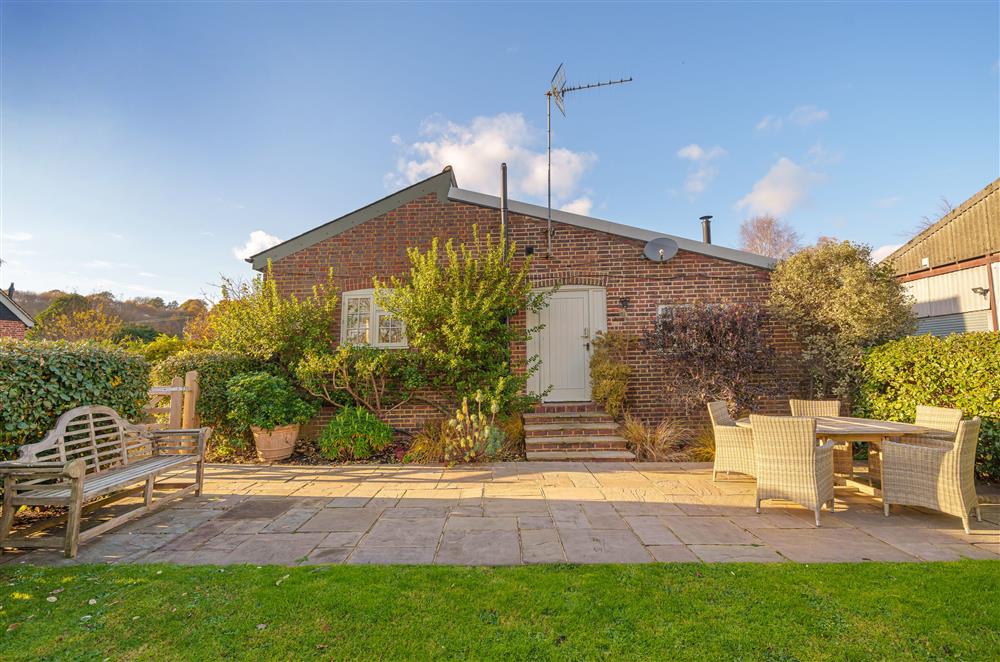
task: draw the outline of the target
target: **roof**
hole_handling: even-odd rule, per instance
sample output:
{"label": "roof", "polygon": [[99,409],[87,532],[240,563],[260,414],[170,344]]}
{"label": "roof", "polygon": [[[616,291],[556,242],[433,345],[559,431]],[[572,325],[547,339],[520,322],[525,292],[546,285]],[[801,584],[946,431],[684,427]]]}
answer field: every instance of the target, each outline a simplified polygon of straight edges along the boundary
{"label": "roof", "polygon": [[4,292],[0,289],[0,306],[1,306],[11,312],[15,317],[29,328],[34,327],[34,321],[30,315],[19,306]]}
{"label": "roof", "polygon": [[[921,232],[887,257],[886,261],[891,261],[897,275],[901,276],[932,268],[978,258],[1000,252],[1000,180],[998,178],[932,225]],[[928,262],[927,266],[922,263],[925,257]]]}
{"label": "roof", "polygon": [[[268,260],[276,261],[321,241],[337,235],[420,197],[436,192],[440,201],[450,200],[499,210],[499,197],[458,188],[453,171],[450,166],[441,173],[399,191],[339,218],[333,220],[246,259],[257,271],[265,268]],[[773,269],[776,263],[775,259],[752,253],[578,214],[552,209],[552,221],[576,226],[636,240],[647,241],[665,236],[677,242],[679,249],[765,269]],[[509,200],[510,213],[541,219],[547,219],[547,207]]]}

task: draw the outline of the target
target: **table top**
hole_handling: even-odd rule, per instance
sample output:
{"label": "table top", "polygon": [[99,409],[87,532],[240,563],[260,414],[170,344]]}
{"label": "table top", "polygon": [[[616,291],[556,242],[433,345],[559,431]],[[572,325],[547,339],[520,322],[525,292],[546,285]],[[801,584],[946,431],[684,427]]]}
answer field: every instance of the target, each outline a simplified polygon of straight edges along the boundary
{"label": "table top", "polygon": [[[929,428],[906,423],[849,417],[814,417],[816,421],[816,434],[826,436],[839,436],[843,435],[858,436],[873,436],[880,435],[890,437],[921,434],[932,432]],[[737,425],[744,427],[751,427],[749,417],[736,420]]]}

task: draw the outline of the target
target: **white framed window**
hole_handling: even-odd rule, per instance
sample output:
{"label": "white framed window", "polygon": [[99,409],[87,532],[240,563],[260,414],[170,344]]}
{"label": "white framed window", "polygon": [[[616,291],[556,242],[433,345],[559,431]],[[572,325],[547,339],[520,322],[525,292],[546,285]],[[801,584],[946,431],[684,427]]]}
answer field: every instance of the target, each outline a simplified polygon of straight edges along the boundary
{"label": "white framed window", "polygon": [[341,341],[356,344],[367,344],[375,347],[390,348],[406,348],[407,344],[404,322],[379,306],[374,298],[374,289],[367,289],[342,293],[342,310]]}

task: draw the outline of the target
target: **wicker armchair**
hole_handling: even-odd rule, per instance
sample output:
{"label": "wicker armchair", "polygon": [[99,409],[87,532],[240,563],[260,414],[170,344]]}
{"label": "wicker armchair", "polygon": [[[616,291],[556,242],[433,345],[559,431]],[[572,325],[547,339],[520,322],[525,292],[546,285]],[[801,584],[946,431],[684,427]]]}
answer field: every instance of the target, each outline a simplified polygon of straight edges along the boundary
{"label": "wicker armchair", "polygon": [[959,409],[954,409],[923,405],[918,405],[916,409],[915,425],[938,431],[941,433],[930,433],[929,436],[942,438],[948,441],[952,441],[963,418],[963,411]]}
{"label": "wicker armchair", "polygon": [[761,416],[751,415],[751,423],[757,470],[756,509],[759,514],[761,501],[765,499],[785,499],[799,504],[814,511],[816,527],[820,527],[820,511],[823,504],[827,504],[832,513],[834,506],[832,440],[817,446],[815,435],[815,420],[807,418]]}
{"label": "wicker armchair", "polygon": [[929,437],[909,438],[904,442],[883,442],[882,495],[885,516],[889,517],[891,504],[925,507],[960,517],[965,531],[969,533],[969,512],[975,510],[977,519],[982,521],[974,482],[974,465],[976,448],[981,421],[977,418],[960,422],[953,442]]}
{"label": "wicker armchair", "polygon": [[[790,399],[789,403],[792,417],[836,417],[841,415],[841,402],[837,400],[806,400]],[[833,457],[834,473],[840,475],[853,476],[853,442],[848,442],[834,443],[833,450]]]}
{"label": "wicker armchair", "polygon": [[708,408],[715,440],[715,454],[713,470],[713,482],[719,472],[734,472],[744,474],[752,477],[756,475],[753,445],[753,433],[750,429],[737,426],[729,413],[727,404],[722,401],[708,403]]}

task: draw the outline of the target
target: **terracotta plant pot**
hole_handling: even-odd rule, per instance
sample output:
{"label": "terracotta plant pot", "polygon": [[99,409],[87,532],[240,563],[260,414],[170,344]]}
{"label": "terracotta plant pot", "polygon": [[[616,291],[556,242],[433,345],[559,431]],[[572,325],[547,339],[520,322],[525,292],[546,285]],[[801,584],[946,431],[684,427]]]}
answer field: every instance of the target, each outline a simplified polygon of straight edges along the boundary
{"label": "terracotta plant pot", "polygon": [[285,459],[292,455],[299,431],[300,426],[296,424],[291,425],[279,426],[269,431],[255,427],[251,427],[258,456],[261,461],[275,461]]}

